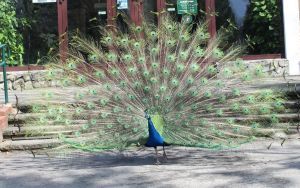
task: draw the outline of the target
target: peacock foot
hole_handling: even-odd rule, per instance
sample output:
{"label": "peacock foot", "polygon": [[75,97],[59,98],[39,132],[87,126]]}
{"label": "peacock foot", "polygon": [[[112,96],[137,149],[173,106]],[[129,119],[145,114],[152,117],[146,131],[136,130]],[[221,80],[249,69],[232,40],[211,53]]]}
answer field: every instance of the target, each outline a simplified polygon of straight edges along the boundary
{"label": "peacock foot", "polygon": [[158,160],[153,164],[156,165],[160,165],[162,163]]}
{"label": "peacock foot", "polygon": [[168,159],[167,155],[166,154],[165,152],[163,155],[164,160],[167,161]]}

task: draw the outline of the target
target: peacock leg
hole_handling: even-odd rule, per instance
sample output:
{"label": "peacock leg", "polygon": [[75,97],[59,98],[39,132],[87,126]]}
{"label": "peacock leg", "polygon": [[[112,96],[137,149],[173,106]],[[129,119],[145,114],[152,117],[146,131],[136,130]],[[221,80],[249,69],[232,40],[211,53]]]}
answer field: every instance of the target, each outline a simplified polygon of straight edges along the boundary
{"label": "peacock leg", "polygon": [[155,148],[156,156],[156,163],[154,164],[159,165],[160,163],[160,161],[158,159],[158,152],[157,147],[153,147]]}
{"label": "peacock leg", "polygon": [[168,159],[167,156],[164,145],[163,146],[163,157],[167,160]]}

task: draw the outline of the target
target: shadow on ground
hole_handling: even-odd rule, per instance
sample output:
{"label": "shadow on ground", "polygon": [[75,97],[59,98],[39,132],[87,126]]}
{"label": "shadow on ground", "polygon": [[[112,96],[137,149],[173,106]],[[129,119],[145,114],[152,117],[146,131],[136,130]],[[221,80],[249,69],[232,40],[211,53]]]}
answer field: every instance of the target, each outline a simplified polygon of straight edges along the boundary
{"label": "shadow on ground", "polygon": [[56,187],[54,188],[67,187],[77,188],[90,187],[297,187],[300,183],[300,160],[299,156],[300,152],[300,143],[286,148],[275,147],[268,150],[265,148],[257,149],[247,148],[225,151],[212,151],[200,149],[179,147],[168,147],[167,152],[169,157],[168,161],[163,161],[161,156],[162,165],[153,165],[155,160],[154,152],[152,149],[132,150],[121,152],[108,151],[99,153],[92,153],[76,152],[65,155],[50,157],[46,155],[36,155],[35,159],[30,153],[22,152],[16,153],[0,154],[0,188],[10,188],[21,187],[30,188],[41,187],[45,188]]}

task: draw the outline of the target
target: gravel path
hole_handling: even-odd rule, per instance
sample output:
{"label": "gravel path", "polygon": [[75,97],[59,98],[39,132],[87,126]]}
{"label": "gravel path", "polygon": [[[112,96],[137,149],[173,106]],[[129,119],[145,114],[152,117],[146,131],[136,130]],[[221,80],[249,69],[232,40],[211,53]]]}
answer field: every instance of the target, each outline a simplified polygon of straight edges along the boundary
{"label": "gravel path", "polygon": [[53,157],[39,154],[34,158],[30,152],[22,151],[24,152],[0,153],[0,188],[64,188],[68,187],[73,188],[126,187],[130,188],[139,187],[202,187],[226,187],[230,188],[239,187],[245,188],[250,187],[256,188],[265,187],[300,187],[300,140],[295,139],[286,141],[282,148],[279,141],[274,142],[269,150],[267,148],[272,141],[259,141],[249,144],[244,145],[238,149],[222,151],[211,151],[200,149],[180,147],[168,147],[167,151],[169,159],[158,166],[154,164],[154,152],[151,148],[138,150],[134,149],[120,153],[118,152],[105,152],[93,154],[78,152],[62,156],[57,156]]}

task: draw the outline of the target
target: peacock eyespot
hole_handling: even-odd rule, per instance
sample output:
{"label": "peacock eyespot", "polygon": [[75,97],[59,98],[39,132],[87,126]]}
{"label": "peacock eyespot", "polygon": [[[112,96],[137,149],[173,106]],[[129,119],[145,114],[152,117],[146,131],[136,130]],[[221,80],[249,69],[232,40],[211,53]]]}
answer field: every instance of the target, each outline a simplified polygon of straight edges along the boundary
{"label": "peacock eyespot", "polygon": [[206,91],[204,94],[205,97],[207,98],[211,98],[212,97],[212,93],[210,91]]}
{"label": "peacock eyespot", "polygon": [[148,78],[150,74],[148,71],[144,71],[143,74],[144,77]]}
{"label": "peacock eyespot", "polygon": [[253,96],[248,96],[246,100],[246,102],[251,104],[255,103],[255,97]]}
{"label": "peacock eyespot", "polygon": [[168,89],[167,88],[166,86],[161,86],[159,90],[161,91],[159,92],[164,92]]}
{"label": "peacock eyespot", "polygon": [[135,48],[138,49],[141,47],[140,43],[139,42],[135,42],[134,45]]}
{"label": "peacock eyespot", "polygon": [[242,110],[243,114],[248,115],[251,113],[250,109],[246,107],[245,106]]}
{"label": "peacock eyespot", "polygon": [[86,82],[87,81],[85,77],[83,76],[79,76],[77,80],[80,84],[82,84]]}
{"label": "peacock eyespot", "polygon": [[111,85],[107,83],[108,84],[104,84],[104,88],[109,91],[113,88],[112,87]]}
{"label": "peacock eyespot", "polygon": [[235,122],[236,121],[232,118],[230,118],[225,121],[230,125],[234,124]]}
{"label": "peacock eyespot", "polygon": [[151,87],[148,86],[144,87],[144,91],[147,92],[151,91],[150,90],[150,88]]}
{"label": "peacock eyespot", "polygon": [[77,68],[76,64],[72,62],[68,64],[68,68],[71,70],[73,70]]}
{"label": "peacock eyespot", "polygon": [[178,86],[179,85],[179,81],[176,79],[172,79],[171,82],[173,86]]}
{"label": "peacock eyespot", "polygon": [[158,81],[159,80],[155,77],[151,77],[153,78],[150,78],[150,80],[152,84],[156,84]]}
{"label": "peacock eyespot", "polygon": [[109,124],[106,126],[108,129],[112,129],[113,127],[113,125]]}
{"label": "peacock eyespot", "polygon": [[184,95],[182,92],[178,92],[177,97],[182,98]]}
{"label": "peacock eyespot", "polygon": [[58,115],[55,120],[55,121],[59,122],[63,122],[64,118],[60,115]]}
{"label": "peacock eyespot", "polygon": [[234,103],[234,105],[233,103],[231,107],[233,111],[237,111],[241,108],[240,107],[238,103]]}
{"label": "peacock eyespot", "polygon": [[91,119],[90,122],[90,124],[94,126],[95,125],[97,124],[97,120],[95,119]]}
{"label": "peacock eyespot", "polygon": [[174,27],[171,25],[167,25],[167,29],[170,31],[173,31]]}
{"label": "peacock eyespot", "polygon": [[190,67],[193,73],[194,72],[195,72],[199,70],[200,66],[198,64],[194,63],[190,65]]}
{"label": "peacock eyespot", "polygon": [[151,51],[152,54],[158,54],[159,51],[158,48],[152,48]]}
{"label": "peacock eyespot", "polygon": [[157,33],[155,31],[151,31],[153,32],[150,32],[150,35],[152,39],[156,39],[157,37]]}
{"label": "peacock eyespot", "polygon": [[175,41],[173,40],[168,40],[167,43],[168,48],[169,47],[173,47],[175,45]]}
{"label": "peacock eyespot", "polygon": [[157,63],[152,63],[151,66],[154,70],[155,69],[159,67],[159,64]]}
{"label": "peacock eyespot", "polygon": [[114,100],[116,101],[120,101],[121,100],[121,96],[117,94],[115,95],[114,96]]}
{"label": "peacock eyespot", "polygon": [[240,90],[238,88],[234,88],[232,91],[232,94],[235,96],[240,96],[241,94]]}
{"label": "peacock eyespot", "polygon": [[121,42],[122,45],[125,46],[128,44],[128,39],[122,39]]}
{"label": "peacock eyespot", "polygon": [[95,104],[92,102],[88,102],[87,104],[87,108],[90,109],[94,109],[95,108]]}
{"label": "peacock eyespot", "polygon": [[142,31],[142,27],[141,26],[138,26],[134,29],[138,32],[141,32]]}
{"label": "peacock eyespot", "polygon": [[98,92],[96,92],[98,91],[94,89],[90,89],[89,91],[90,95],[97,95]]}
{"label": "peacock eyespot", "polygon": [[189,78],[188,76],[187,83],[188,84],[193,84],[194,82],[194,78],[190,76]]}
{"label": "peacock eyespot", "polygon": [[107,44],[111,44],[112,40],[112,38],[110,37],[106,37],[105,40],[107,43]]}
{"label": "peacock eyespot", "polygon": [[208,82],[207,78],[201,78],[201,81],[200,81],[202,85],[206,85]]}
{"label": "peacock eyespot", "polygon": [[212,65],[210,65],[210,67],[209,65],[207,69],[209,74],[213,74],[217,72],[217,69]]}
{"label": "peacock eyespot", "polygon": [[176,59],[174,55],[168,55],[167,58],[168,62],[173,63],[174,63]]}
{"label": "peacock eyespot", "polygon": [[167,97],[165,98],[166,102],[167,102],[171,101],[171,97]]}
{"label": "peacock eyespot", "polygon": [[78,114],[78,115],[82,113],[83,111],[83,109],[81,108],[76,108],[76,114]]}
{"label": "peacock eyespot", "polygon": [[135,81],[137,82],[134,82],[134,86],[135,88],[139,88],[143,85],[138,81]]}
{"label": "peacock eyespot", "polygon": [[164,69],[163,72],[164,77],[165,76],[169,76],[170,75],[170,71],[168,69]]}
{"label": "peacock eyespot", "polygon": [[244,73],[242,76],[242,80],[245,81],[250,81],[252,78],[250,74],[251,73]]}
{"label": "peacock eyespot", "polygon": [[135,96],[131,94],[128,94],[128,98],[131,100],[134,100],[135,98]]}
{"label": "peacock eyespot", "polygon": [[176,68],[177,72],[183,72],[185,68],[186,67],[182,64],[178,64],[177,66],[176,64]]}
{"label": "peacock eyespot", "polygon": [[140,57],[138,60],[139,65],[140,64],[144,64],[145,62],[145,58],[144,57]]}

